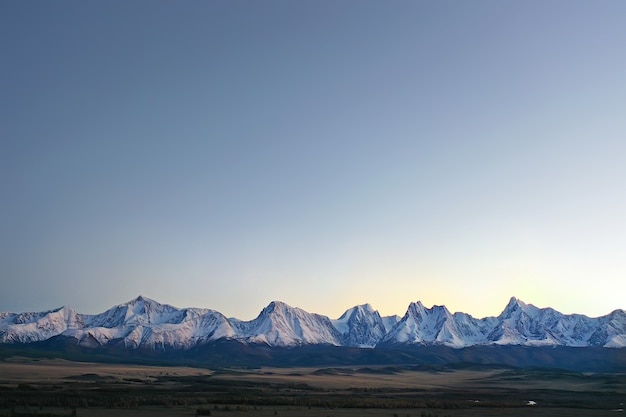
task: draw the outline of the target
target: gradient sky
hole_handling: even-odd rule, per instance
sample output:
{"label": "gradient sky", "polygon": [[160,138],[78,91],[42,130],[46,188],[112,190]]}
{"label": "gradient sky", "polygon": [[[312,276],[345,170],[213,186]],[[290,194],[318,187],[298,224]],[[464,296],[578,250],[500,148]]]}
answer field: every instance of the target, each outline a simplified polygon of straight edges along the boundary
{"label": "gradient sky", "polygon": [[611,1],[181,1],[8,1],[0,2],[0,311],[38,311],[68,305],[83,313],[97,313],[141,294],[178,307],[207,307],[241,319],[252,319],[273,299],[336,319],[346,308],[368,302],[383,314],[404,314],[411,301],[442,305],[480,317],[500,314],[511,295],[541,307],[599,316],[626,305],[626,1]]}

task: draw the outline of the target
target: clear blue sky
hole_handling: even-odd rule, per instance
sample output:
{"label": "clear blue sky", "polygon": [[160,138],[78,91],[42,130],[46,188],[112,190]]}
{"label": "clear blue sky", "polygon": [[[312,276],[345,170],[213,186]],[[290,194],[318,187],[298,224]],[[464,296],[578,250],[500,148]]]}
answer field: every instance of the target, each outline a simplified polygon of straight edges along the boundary
{"label": "clear blue sky", "polygon": [[242,319],[251,319],[273,299],[335,318],[355,304],[369,302],[383,314],[404,314],[410,301],[439,304],[480,317],[498,314],[512,295],[534,305],[595,316],[626,307],[626,33],[624,1],[180,1],[9,1],[0,2],[0,311],[38,311],[68,304],[81,312],[96,313],[141,294],[180,307],[208,307]]}

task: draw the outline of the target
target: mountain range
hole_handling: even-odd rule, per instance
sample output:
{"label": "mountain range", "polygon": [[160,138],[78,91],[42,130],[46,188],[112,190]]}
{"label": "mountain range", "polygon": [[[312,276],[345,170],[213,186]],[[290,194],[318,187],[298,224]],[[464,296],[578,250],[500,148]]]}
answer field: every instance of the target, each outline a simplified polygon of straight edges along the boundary
{"label": "mountain range", "polygon": [[442,346],[456,348],[491,345],[589,347],[626,348],[626,311],[619,309],[601,317],[593,318],[578,314],[565,315],[551,308],[539,308],[513,297],[499,316],[478,319],[461,312],[452,313],[444,306],[425,307],[421,302],[411,303],[403,317],[395,316],[383,317],[367,303],[348,309],[338,320],[307,312],[278,301],[271,302],[254,320],[246,321],[226,317],[218,311],[200,308],[178,308],[140,296],[128,302],[115,306],[100,314],[81,314],[68,307],[43,312],[21,313],[0,313],[0,344],[28,344],[51,340],[56,337],[63,337],[84,348],[92,348],[116,346],[125,349],[155,351],[186,351],[219,341],[236,341],[243,344],[273,347],[332,346],[358,348],[385,348],[403,346]]}

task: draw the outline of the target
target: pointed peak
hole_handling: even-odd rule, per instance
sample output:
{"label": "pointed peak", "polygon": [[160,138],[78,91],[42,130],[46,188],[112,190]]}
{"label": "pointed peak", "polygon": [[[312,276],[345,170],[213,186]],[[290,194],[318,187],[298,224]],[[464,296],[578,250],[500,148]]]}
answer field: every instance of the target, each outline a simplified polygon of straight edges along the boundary
{"label": "pointed peak", "polygon": [[149,298],[142,295],[138,295],[137,297],[119,305],[120,307],[131,306],[146,305],[144,304],[153,305],[160,305],[160,303],[154,300]]}
{"label": "pointed peak", "polygon": [[154,300],[149,298],[142,295],[138,295],[135,299],[131,300],[132,303],[137,303],[141,302],[148,303],[158,303]]}
{"label": "pointed peak", "polygon": [[524,307],[528,305],[525,302],[518,298],[514,296],[510,298],[509,305],[513,305],[513,304],[520,307]]}
{"label": "pointed peak", "polygon": [[522,310],[528,307],[528,305],[519,299],[514,296],[512,297],[511,297],[507,305],[500,315],[501,316],[505,316],[509,315],[515,311],[522,309],[520,310]]}
{"label": "pointed peak", "polygon": [[275,301],[270,302],[267,307],[264,308],[263,311],[268,312],[273,312],[279,310],[290,310],[294,308],[285,303],[284,302],[275,300]]}

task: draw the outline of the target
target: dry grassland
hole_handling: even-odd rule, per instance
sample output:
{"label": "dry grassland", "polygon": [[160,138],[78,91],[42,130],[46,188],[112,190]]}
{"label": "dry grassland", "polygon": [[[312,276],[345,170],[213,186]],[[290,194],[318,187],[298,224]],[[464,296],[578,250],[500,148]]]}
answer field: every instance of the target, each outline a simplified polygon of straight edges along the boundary
{"label": "dry grassland", "polygon": [[447,388],[476,383],[481,380],[499,374],[500,370],[478,371],[461,370],[452,372],[436,372],[394,371],[368,372],[367,368],[359,367],[345,368],[331,368],[323,371],[318,368],[291,368],[287,369],[275,368],[264,368],[252,371],[231,371],[227,374],[217,374],[213,378],[228,380],[245,380],[257,382],[284,383],[292,384],[303,383],[318,388],[336,389],[359,388],[373,388],[424,389]]}
{"label": "dry grassland", "polygon": [[184,367],[171,367],[113,364],[90,363],[84,362],[75,362],[62,359],[36,359],[16,357],[0,361],[0,384],[39,383],[45,382],[50,383],[63,382],[89,374],[97,375],[101,377],[120,380],[128,379],[151,380],[161,376],[210,376],[213,372],[207,369]]}
{"label": "dry grassland", "polygon": [[[195,416],[197,409],[211,410],[211,416],[226,417],[471,417],[477,416],[528,417],[618,417],[624,413],[616,411],[626,399],[626,376],[617,374],[597,376],[547,370],[523,371],[508,369],[421,369],[396,367],[289,368],[233,369],[215,371],[189,367],[149,366],[74,362],[57,359],[10,358],[0,362],[0,390],[5,406],[0,408],[0,416],[29,416],[70,417],[74,409],[77,417],[136,416],[140,417]],[[108,402],[120,397],[127,403],[103,407],[78,402],[76,406],[54,406],[32,399],[54,399],[56,394],[70,398],[105,398]],[[390,407],[333,406],[347,400],[359,404],[384,404]],[[396,406],[417,398],[423,404],[415,408]],[[168,403],[150,403],[143,400],[151,398],[170,398]],[[445,404],[447,400],[456,407],[441,408],[424,404]],[[539,405],[535,407],[522,406],[526,400],[538,400]],[[587,399],[594,401],[594,406],[585,406]],[[553,405],[542,406],[553,400]],[[328,398],[328,406],[322,406]]]}

